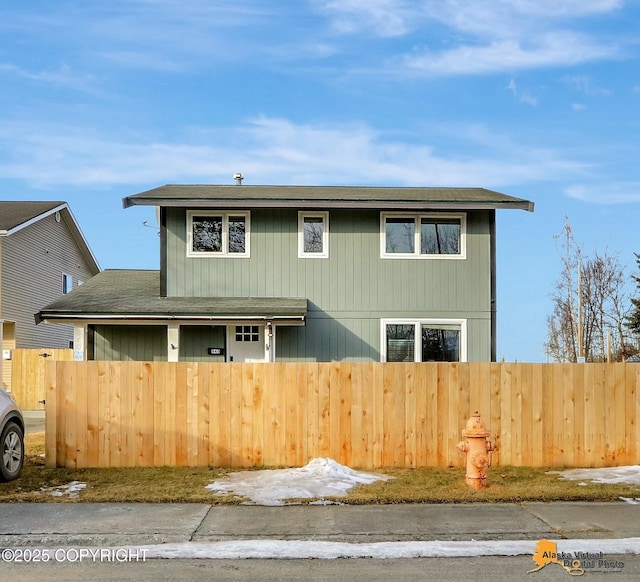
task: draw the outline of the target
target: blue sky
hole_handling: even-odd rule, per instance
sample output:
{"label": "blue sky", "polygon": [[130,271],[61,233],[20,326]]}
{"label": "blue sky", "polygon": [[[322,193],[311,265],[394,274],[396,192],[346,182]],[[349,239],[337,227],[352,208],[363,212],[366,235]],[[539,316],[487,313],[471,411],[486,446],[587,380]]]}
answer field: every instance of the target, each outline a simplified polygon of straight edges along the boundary
{"label": "blue sky", "polygon": [[630,274],[635,270],[634,252],[640,252],[640,66],[640,8],[637,1],[607,0],[278,0],[175,0],[0,1],[0,198],[7,200],[67,200],[103,268],[158,268],[158,237],[141,222],[155,223],[154,212],[147,208],[122,209],[121,197],[167,183],[233,183],[233,172],[243,172],[246,184],[308,184],[484,187],[535,201],[536,212],[501,211],[498,217],[498,355],[508,360],[543,361],[546,320],[552,308],[549,296],[561,267],[553,235],[560,232],[566,215],[587,253],[595,249],[617,253]]}

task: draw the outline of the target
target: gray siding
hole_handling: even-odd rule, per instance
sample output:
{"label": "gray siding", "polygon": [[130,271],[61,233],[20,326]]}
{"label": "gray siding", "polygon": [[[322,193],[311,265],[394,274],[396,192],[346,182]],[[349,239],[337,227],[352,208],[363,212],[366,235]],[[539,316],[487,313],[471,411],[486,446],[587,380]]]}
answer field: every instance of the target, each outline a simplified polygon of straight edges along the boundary
{"label": "gray siding", "polygon": [[250,296],[265,297],[282,296],[305,297],[310,301],[306,330],[279,328],[276,354],[282,359],[300,360],[379,359],[380,318],[459,318],[468,320],[468,360],[489,360],[491,352],[491,268],[490,225],[493,211],[467,212],[466,259],[380,259],[380,211],[331,210],[329,221],[329,259],[298,259],[297,235],[298,215],[295,209],[256,209],[251,212],[251,257],[247,259],[219,258],[186,258],[186,210],[168,208],[167,213],[167,295],[172,296]]}
{"label": "gray siding", "polygon": [[93,346],[93,360],[138,361],[167,361],[167,326],[141,326],[95,325],[90,327],[90,335]]}
{"label": "gray siding", "polygon": [[74,289],[78,280],[87,281],[92,275],[91,268],[81,253],[64,219],[57,223],[52,214],[28,226],[1,240],[2,296],[1,315],[4,319],[16,322],[16,348],[50,347],[55,348],[67,348],[69,341],[73,339],[73,327],[64,325],[35,325],[34,314],[62,295],[62,273],[72,276]]}

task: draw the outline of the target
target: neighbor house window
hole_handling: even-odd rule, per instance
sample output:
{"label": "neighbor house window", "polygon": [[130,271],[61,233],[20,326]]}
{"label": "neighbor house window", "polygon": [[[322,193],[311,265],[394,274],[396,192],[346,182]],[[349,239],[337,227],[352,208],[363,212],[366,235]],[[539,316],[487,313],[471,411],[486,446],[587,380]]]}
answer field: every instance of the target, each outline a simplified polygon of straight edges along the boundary
{"label": "neighbor house window", "polygon": [[328,243],[329,217],[328,212],[318,212],[314,213],[300,212],[298,226],[298,256],[302,258],[328,258],[329,254]]}
{"label": "neighbor house window", "polygon": [[393,362],[451,362],[466,361],[466,320],[384,320],[381,322],[382,332],[381,344],[382,361]]}
{"label": "neighbor house window", "polygon": [[187,254],[194,257],[198,256],[249,257],[250,214],[245,212],[187,211]]}
{"label": "neighbor house window", "polygon": [[465,214],[415,214],[381,213],[381,257],[386,258],[465,258],[466,218]]}
{"label": "neighbor house window", "polygon": [[63,294],[67,294],[71,292],[73,284],[73,280],[71,275],[65,274],[63,272],[62,277],[62,290]]}

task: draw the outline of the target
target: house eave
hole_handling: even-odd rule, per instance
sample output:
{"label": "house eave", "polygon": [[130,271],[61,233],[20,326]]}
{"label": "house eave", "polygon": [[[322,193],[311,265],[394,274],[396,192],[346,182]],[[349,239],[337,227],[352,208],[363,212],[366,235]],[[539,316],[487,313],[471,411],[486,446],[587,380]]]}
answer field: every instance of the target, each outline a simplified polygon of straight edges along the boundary
{"label": "house eave", "polygon": [[506,208],[533,210],[532,202],[495,191],[476,187],[421,187],[357,186],[305,186],[249,185],[236,186],[224,185],[182,185],[169,184],[125,197],[122,202],[124,208],[140,205],[164,207],[199,208],[222,208],[245,209],[259,208],[346,209],[395,209],[422,210],[435,209],[476,210]]}
{"label": "house eave", "polygon": [[187,324],[197,324],[202,322],[228,324],[235,322],[264,322],[285,323],[289,325],[305,325],[306,315],[271,315],[267,314],[249,315],[194,315],[190,314],[180,315],[156,314],[97,314],[57,313],[40,313],[35,315],[36,323],[56,323],[73,324],[104,323],[113,322],[119,324],[125,323],[132,324],[164,324],[174,322],[179,322]]}
{"label": "house eave", "polygon": [[237,200],[213,199],[209,200],[195,199],[178,199],[170,200],[158,198],[149,198],[133,201],[126,199],[125,208],[138,205],[144,205],[166,207],[196,208],[237,209],[272,208],[325,209],[360,209],[383,210],[473,210],[518,209],[533,212],[535,203],[529,201],[515,202],[499,202],[483,203],[479,202],[419,201],[385,201],[319,200]]}

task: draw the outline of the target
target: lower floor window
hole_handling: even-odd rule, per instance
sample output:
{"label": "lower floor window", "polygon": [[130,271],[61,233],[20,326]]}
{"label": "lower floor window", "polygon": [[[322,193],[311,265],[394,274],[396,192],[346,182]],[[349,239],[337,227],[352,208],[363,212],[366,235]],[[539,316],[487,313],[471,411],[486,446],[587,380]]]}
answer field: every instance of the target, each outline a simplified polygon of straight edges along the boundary
{"label": "lower floor window", "polygon": [[453,362],[466,360],[465,339],[466,324],[465,320],[417,320],[413,321],[403,320],[399,321],[385,320],[382,324],[382,343],[383,349],[382,360],[389,362],[439,362]]}

